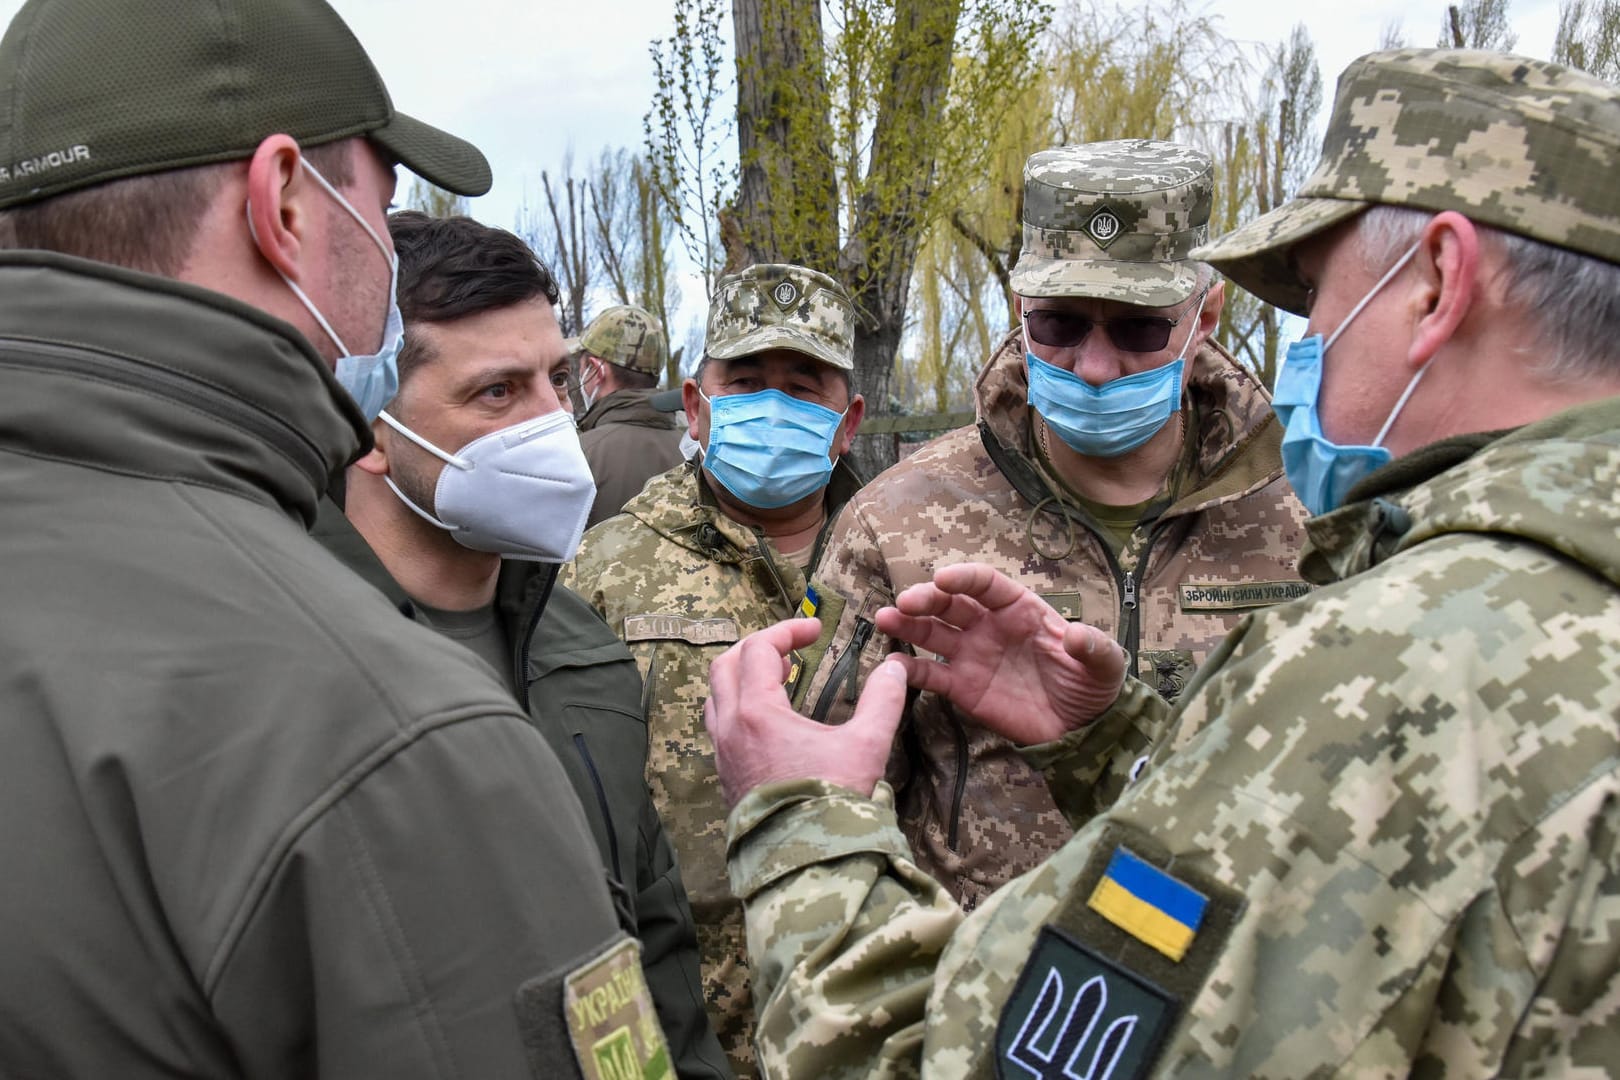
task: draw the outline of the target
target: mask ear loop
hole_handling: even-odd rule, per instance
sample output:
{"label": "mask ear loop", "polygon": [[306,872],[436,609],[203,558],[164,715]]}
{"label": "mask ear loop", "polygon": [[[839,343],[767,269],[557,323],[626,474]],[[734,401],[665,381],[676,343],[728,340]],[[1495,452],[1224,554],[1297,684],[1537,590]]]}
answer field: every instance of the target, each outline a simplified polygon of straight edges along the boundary
{"label": "mask ear loop", "polygon": [[[1323,345],[1323,356],[1354,319],[1413,258],[1421,247],[1421,237],[1392,265],[1365,296],[1353,308]],[[1428,362],[1412,378],[1370,446],[1376,448],[1381,447],[1386,436],[1429,368]]]}

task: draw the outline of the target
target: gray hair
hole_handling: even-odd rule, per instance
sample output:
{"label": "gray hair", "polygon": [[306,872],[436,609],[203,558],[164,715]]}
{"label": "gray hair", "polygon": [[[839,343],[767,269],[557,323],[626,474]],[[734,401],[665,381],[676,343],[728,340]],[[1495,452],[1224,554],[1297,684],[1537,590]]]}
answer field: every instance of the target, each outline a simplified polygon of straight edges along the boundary
{"label": "gray hair", "polygon": [[[1507,296],[1519,304],[1522,317],[1532,329],[1545,354],[1530,365],[1533,372],[1551,382],[1613,377],[1620,367],[1620,266],[1540,241],[1479,224],[1481,235],[1501,256],[1503,282]],[[1433,213],[1403,206],[1376,205],[1358,219],[1358,234],[1364,266],[1371,273],[1381,273],[1416,242]]]}

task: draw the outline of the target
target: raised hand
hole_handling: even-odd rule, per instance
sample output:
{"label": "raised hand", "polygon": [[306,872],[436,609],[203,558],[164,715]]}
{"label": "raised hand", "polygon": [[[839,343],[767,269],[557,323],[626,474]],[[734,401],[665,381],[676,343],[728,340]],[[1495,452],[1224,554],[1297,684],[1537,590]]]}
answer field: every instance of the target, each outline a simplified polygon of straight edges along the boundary
{"label": "raised hand", "polygon": [[900,665],[887,660],[872,672],[848,723],[829,727],[796,714],[783,688],[791,651],[813,644],[821,629],[814,618],[783,621],[746,637],[713,661],[710,668],[710,695],[704,706],[705,722],[715,747],[718,771],[727,805],[732,806],[759,784],[790,779],[822,779],[869,796],[883,774],[906,695],[905,671]]}
{"label": "raised hand", "polygon": [[1096,718],[1116,699],[1124,680],[1124,650],[1105,633],[1083,623],[1068,623],[1038,596],[985,564],[966,563],[938,569],[932,582],[912,586],[897,596],[895,606],[881,609],[875,617],[879,631],[943,658],[943,662],[921,657],[891,656],[889,662],[899,659],[912,686],[939,693],[986,727],[1021,745],[1049,741]]}

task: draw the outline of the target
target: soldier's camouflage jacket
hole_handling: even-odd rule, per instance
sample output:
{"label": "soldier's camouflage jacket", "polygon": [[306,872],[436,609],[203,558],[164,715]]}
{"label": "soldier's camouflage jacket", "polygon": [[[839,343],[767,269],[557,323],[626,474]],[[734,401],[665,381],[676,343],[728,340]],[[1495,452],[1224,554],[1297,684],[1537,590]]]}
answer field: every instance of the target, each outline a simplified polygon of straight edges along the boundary
{"label": "soldier's camouflage jacket", "polygon": [[[1023,336],[1015,331],[1003,341],[976,382],[978,424],[940,437],[870,483],[849,503],[832,533],[812,584],[826,631],[807,661],[815,666],[795,702],[802,712],[829,723],[847,718],[859,687],[894,644],[874,632],[873,613],[909,585],[929,580],[938,567],[969,560],[985,562],[1038,593],[1069,619],[1082,619],[1115,635],[1134,659],[1136,673],[1172,701],[1193,670],[1247,611],[1302,595],[1308,588],[1295,569],[1306,513],[1281,475],[1280,434],[1263,387],[1212,342],[1196,356],[1185,407],[1191,432],[1174,489],[1180,496],[1150,512],[1117,559],[1086,511],[1059,498],[1031,451]],[[1071,833],[1041,778],[1006,742],[927,694],[915,704],[890,770],[903,825],[919,861],[969,910],[984,896],[1060,847]]]}
{"label": "soldier's camouflage jacket", "polygon": [[[644,680],[644,708],[649,730],[648,782],[674,847],[697,926],[706,1000],[715,1030],[740,1076],[753,1075],[753,1016],[741,905],[730,891],[725,864],[725,806],[702,713],[711,661],[746,634],[792,616],[805,594],[804,573],[781,558],[762,533],[733,521],[717,509],[701,470],[689,463],[652,478],[621,514],[588,530],[573,561],[558,579],[588,600],[630,647]],[[859,485],[852,471],[840,460],[827,489],[829,521]]]}
{"label": "soldier's camouflage jacket", "polygon": [[[1021,1076],[1605,1076],[1620,1062],[1620,434],[1620,398],[1571,409],[1513,433],[1457,437],[1408,456],[1365,479],[1344,508],[1311,522],[1302,567],[1322,587],[1304,599],[1249,616],[1200,672],[1173,712],[1137,682],[1092,727],[1032,750],[1080,831],[1060,853],[995,896],[968,919],[911,862],[887,806],[817,782],[780,785],[748,795],[731,820],[733,883],[746,902],[761,1005],[759,1044],[772,1076],[983,1076]],[[1126,764],[1166,724],[1143,776],[1109,806]]]}

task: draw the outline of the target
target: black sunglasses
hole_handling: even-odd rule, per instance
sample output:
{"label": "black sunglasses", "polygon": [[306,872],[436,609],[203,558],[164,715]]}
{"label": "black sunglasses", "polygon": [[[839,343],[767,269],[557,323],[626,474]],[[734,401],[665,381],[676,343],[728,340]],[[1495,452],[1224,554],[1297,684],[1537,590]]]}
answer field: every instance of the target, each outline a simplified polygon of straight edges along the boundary
{"label": "black sunglasses", "polygon": [[1042,309],[1026,310],[1023,314],[1029,337],[1035,343],[1054,348],[1067,348],[1079,346],[1095,326],[1102,326],[1113,345],[1123,351],[1137,353],[1158,352],[1167,347],[1172,330],[1195,308],[1191,306],[1175,319],[1159,316],[1127,316],[1101,320],[1070,311]]}

